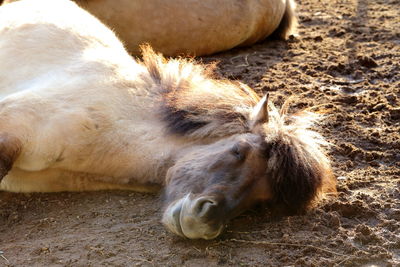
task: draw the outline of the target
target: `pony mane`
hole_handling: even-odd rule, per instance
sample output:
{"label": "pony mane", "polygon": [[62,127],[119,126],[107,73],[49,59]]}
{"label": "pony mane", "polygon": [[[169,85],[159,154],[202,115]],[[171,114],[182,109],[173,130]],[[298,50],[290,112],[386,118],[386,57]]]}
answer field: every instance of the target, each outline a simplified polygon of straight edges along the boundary
{"label": "pony mane", "polygon": [[256,105],[260,98],[251,88],[241,83],[218,79],[214,78],[213,71],[215,68],[215,64],[206,65],[197,63],[192,59],[182,59],[182,58],[166,60],[162,55],[156,53],[147,45],[141,47],[143,56],[143,63],[147,69],[152,81],[159,85],[160,103],[160,114],[161,118],[166,124],[166,128],[170,133],[183,135],[194,139],[213,138],[222,137],[249,131],[248,122],[248,118],[251,112],[252,108]]}
{"label": "pony mane", "polygon": [[273,105],[270,105],[270,114],[268,124],[264,125],[265,137],[265,145],[263,152],[268,160],[267,175],[270,182],[273,198],[272,202],[279,205],[290,213],[304,210],[310,206],[319,197],[321,192],[336,192],[336,183],[331,168],[330,163],[324,148],[329,146],[329,143],[318,133],[311,128],[317,122],[322,119],[322,116],[311,112],[305,111],[298,112],[293,115],[288,115],[285,104],[279,112]]}

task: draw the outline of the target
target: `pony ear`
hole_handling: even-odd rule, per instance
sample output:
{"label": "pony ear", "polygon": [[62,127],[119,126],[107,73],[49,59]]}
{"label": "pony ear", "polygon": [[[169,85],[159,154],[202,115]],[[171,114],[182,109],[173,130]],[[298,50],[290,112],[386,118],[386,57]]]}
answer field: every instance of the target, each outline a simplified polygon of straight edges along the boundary
{"label": "pony ear", "polygon": [[260,124],[267,123],[268,121],[268,105],[269,93],[265,94],[262,98],[253,109],[250,115],[249,122],[250,129],[253,130],[256,126]]}

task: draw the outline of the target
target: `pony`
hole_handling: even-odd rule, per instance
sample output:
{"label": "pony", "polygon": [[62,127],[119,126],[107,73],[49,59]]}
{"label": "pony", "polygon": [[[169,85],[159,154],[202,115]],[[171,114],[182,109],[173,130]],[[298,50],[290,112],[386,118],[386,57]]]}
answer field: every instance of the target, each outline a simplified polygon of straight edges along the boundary
{"label": "pony", "polygon": [[[211,54],[240,46],[247,46],[263,40],[272,34],[279,38],[285,39],[296,32],[297,20],[295,13],[295,0],[191,0],[134,0],[73,0],[97,17],[104,23],[114,30],[123,41],[130,53],[136,55],[140,54],[140,44],[148,43],[156,50],[166,55],[173,56],[184,54],[194,55],[198,56]],[[4,2],[11,2],[16,0],[8,0]]]}
{"label": "pony", "polygon": [[259,97],[251,88],[239,82],[214,77],[212,65],[197,64],[193,59],[167,59],[147,46],[142,47],[143,60],[132,58],[113,32],[92,15],[68,0],[23,0],[0,6],[0,190],[16,192],[51,192],[119,189],[146,192],[163,191],[162,223],[173,233],[191,239],[212,239],[221,234],[228,221],[259,202],[266,202],[292,212],[304,211],[313,206],[325,192],[335,192],[335,181],[325,149],[327,143],[322,136],[310,128],[319,116],[304,110],[290,115],[285,105],[279,110],[268,100],[268,96]]}

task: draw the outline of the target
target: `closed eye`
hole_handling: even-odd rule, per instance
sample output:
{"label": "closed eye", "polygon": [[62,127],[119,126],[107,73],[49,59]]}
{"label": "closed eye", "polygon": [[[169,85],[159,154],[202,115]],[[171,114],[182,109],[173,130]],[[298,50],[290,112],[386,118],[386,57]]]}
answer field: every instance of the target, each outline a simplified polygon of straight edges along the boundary
{"label": "closed eye", "polygon": [[239,160],[242,160],[243,156],[240,152],[238,147],[236,146],[232,148],[231,153],[236,158]]}
{"label": "closed eye", "polygon": [[239,143],[239,144],[234,145],[231,150],[231,154],[234,156],[237,161],[241,161],[245,160],[249,148],[248,144]]}

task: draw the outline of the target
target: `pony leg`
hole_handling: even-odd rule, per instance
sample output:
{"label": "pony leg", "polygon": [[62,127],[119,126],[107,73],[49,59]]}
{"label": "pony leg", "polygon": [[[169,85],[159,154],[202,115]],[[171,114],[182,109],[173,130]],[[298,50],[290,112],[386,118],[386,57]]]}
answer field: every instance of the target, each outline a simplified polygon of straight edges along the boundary
{"label": "pony leg", "polygon": [[0,190],[15,192],[51,192],[74,191],[87,191],[110,190],[129,190],[139,192],[156,192],[160,190],[160,185],[152,184],[143,184],[135,182],[123,183],[113,182],[106,182],[107,180],[111,180],[110,177],[105,177],[95,174],[68,171],[59,169],[47,169],[40,171],[25,171],[18,168],[14,168],[9,173],[0,183]]}
{"label": "pony leg", "polygon": [[21,152],[22,145],[19,139],[7,133],[1,133],[0,136],[0,183],[2,180],[12,168],[13,164],[20,154]]}

